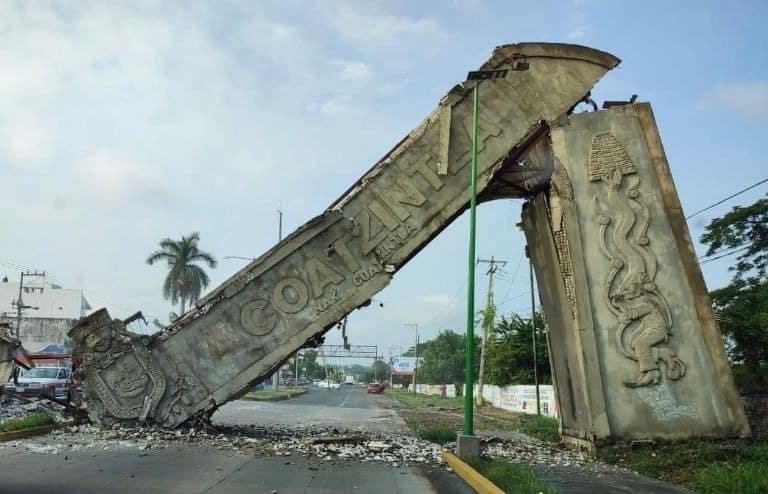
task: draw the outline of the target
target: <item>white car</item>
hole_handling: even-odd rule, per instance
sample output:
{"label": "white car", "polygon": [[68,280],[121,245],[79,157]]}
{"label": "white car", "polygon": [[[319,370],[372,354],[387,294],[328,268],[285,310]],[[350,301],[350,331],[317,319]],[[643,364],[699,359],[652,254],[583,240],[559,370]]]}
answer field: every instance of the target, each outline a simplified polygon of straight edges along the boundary
{"label": "white car", "polygon": [[6,386],[7,389],[14,390],[18,393],[24,395],[37,395],[49,393],[59,397],[66,396],[68,392],[67,384],[69,376],[69,369],[62,367],[36,367],[25,371],[17,380],[17,385],[11,380]]}
{"label": "white car", "polygon": [[319,388],[324,389],[341,389],[341,385],[338,381],[323,380],[318,385]]}

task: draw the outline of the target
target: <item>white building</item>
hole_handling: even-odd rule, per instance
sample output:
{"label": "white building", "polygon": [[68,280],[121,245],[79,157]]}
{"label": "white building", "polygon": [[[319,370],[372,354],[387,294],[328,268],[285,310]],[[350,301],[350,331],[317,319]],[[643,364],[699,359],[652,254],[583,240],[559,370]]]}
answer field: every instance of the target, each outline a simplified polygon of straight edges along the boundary
{"label": "white building", "polygon": [[[33,307],[23,310],[19,338],[26,350],[31,352],[50,351],[69,351],[72,345],[66,334],[75,322],[89,312],[91,308],[84,296],[82,289],[65,289],[55,284],[48,282],[42,277],[25,277],[21,295],[23,305]],[[0,282],[0,322],[9,322],[15,333],[17,322],[17,303],[19,296],[19,282],[3,278]]]}

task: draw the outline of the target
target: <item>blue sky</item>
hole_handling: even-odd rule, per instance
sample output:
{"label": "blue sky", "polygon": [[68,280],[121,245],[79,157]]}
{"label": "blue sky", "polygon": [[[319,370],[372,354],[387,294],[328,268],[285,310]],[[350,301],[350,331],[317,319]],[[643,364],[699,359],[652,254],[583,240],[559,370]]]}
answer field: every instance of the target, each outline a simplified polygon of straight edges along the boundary
{"label": "blue sky", "polygon": [[[318,213],[432,110],[443,93],[486,59],[495,45],[521,41],[560,41],[588,45],[614,54],[624,61],[594,91],[597,100],[627,98],[633,93],[652,103],[683,205],[689,213],[768,176],[766,162],[768,119],[767,2],[609,2],[605,1],[301,2],[0,2],[0,211],[0,269],[15,279],[14,264],[48,270],[64,287],[83,287],[94,307],[106,306],[118,317],[140,310],[164,320],[171,306],[159,296],[165,270],[143,263],[160,238],[201,231],[202,246],[219,257],[221,266],[211,274],[215,285],[243,266],[241,261],[222,259],[228,255],[258,256],[277,240],[277,208],[285,210],[285,231],[290,231]],[[420,323],[423,339],[444,328],[463,330],[466,258],[466,218],[461,218],[408,265],[379,297],[384,304],[353,313],[349,327],[352,343],[408,347],[414,335],[403,323]],[[516,228],[521,203],[508,201],[480,207],[478,255],[509,260],[497,284],[496,299],[503,313],[529,311],[527,265],[521,260],[524,238]],[[707,221],[737,204],[751,202],[768,191],[764,186],[691,220],[692,236],[699,237]],[[702,266],[710,288],[728,281],[728,258]],[[484,297],[485,278],[478,277],[478,297]]]}

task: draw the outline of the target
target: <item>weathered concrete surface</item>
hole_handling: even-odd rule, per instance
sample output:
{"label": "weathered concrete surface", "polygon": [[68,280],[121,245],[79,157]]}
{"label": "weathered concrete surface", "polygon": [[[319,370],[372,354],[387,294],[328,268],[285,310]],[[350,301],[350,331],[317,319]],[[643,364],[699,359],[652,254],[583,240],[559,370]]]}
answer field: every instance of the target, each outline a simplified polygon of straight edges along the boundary
{"label": "weathered concrete surface", "polygon": [[[64,352],[68,352],[72,350],[72,343],[67,334],[77,321],[77,319],[63,318],[53,318],[25,317],[22,318],[18,337],[23,347],[30,352],[40,352],[50,345],[56,345],[62,348]],[[8,323],[15,327],[17,321],[12,317],[0,317],[0,324],[4,323]]]}
{"label": "weathered concrete surface", "polygon": [[[435,111],[359,180],[321,216],[317,216],[212,292],[164,333],[147,340],[128,334],[120,321],[112,321],[104,310],[95,312],[70,331],[83,364],[89,413],[95,422],[147,421],[173,426],[216,407],[233,397],[251,382],[262,379],[300,347],[318,337],[388,284],[393,274],[466,208],[469,177],[472,85],[457,85],[443,98]],[[511,71],[507,77],[484,82],[480,96],[479,167],[478,191],[483,192],[502,168],[521,169],[518,158],[546,123],[564,116],[618,60],[609,54],[573,45],[524,43],[499,47],[482,68],[515,68],[521,59],[529,63],[527,71]],[[523,179],[509,194],[527,187]]]}
{"label": "weathered concrete surface", "polygon": [[525,207],[523,222],[537,271],[541,298],[550,328],[549,341],[564,435],[591,444],[602,440],[653,437],[668,438],[749,435],[749,428],[731,373],[700,269],[695,255],[650,106],[646,103],[569,116],[552,128],[549,159],[554,171],[550,191],[541,193]]}

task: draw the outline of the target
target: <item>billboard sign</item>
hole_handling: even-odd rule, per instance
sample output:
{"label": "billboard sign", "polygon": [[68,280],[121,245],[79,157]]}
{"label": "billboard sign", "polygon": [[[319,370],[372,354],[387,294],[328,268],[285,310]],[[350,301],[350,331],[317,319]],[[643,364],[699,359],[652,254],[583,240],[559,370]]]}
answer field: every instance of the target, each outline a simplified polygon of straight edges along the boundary
{"label": "billboard sign", "polygon": [[391,357],[390,359],[391,373],[394,375],[414,375],[414,368],[417,360],[413,357],[400,357]]}

